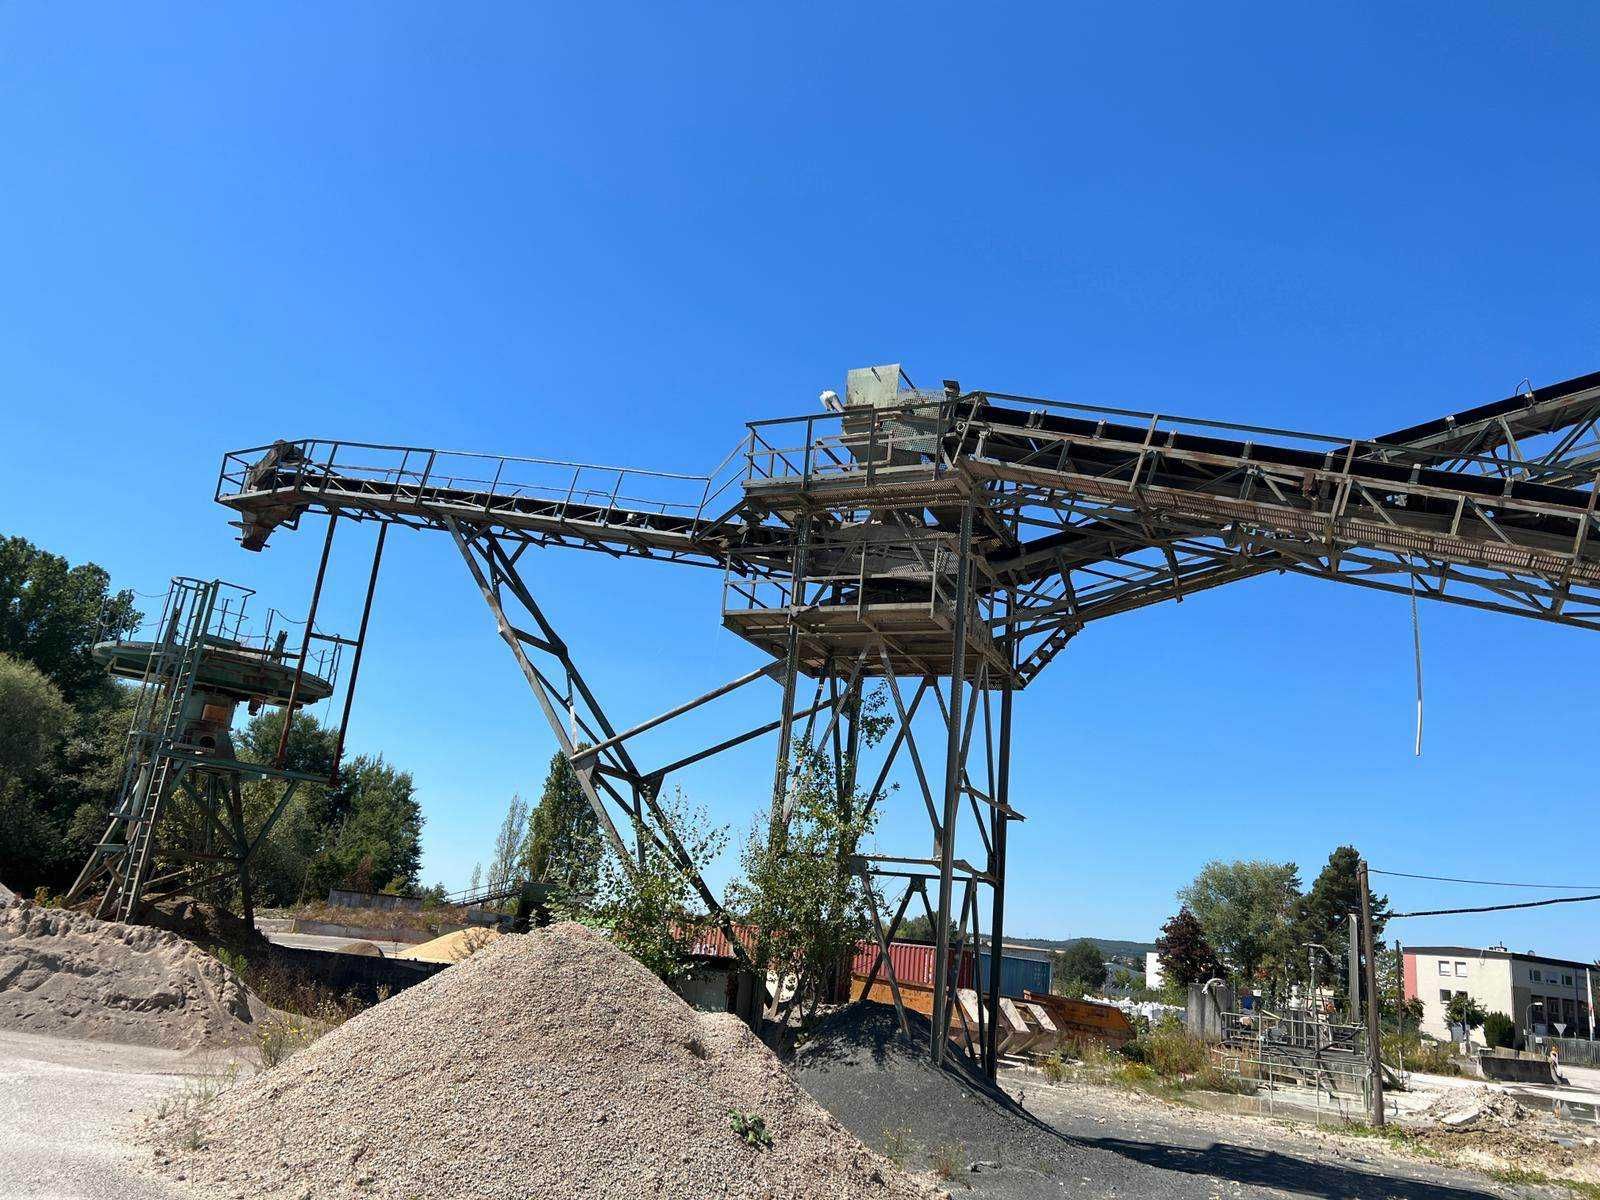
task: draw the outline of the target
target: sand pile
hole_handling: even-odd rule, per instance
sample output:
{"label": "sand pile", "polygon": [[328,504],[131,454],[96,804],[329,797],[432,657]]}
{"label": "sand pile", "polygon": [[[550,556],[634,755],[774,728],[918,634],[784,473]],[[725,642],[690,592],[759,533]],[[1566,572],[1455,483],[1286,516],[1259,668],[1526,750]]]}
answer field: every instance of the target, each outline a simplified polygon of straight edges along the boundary
{"label": "sand pile", "polygon": [[468,927],[442,936],[409,948],[396,954],[398,958],[440,963],[454,963],[459,962],[485,948],[501,935],[498,930],[482,927]]}
{"label": "sand pile", "polygon": [[[219,1195],[260,1198],[381,1197],[411,1200],[708,1197],[792,1198],[925,1197],[937,1194],[866,1149],[799,1088],[774,1056],[735,1017],[694,1012],[644,968],[598,935],[571,924],[498,940],[485,950],[350,1020],[293,1058],[230,1089],[198,1115],[198,1126],[158,1125],[158,1163]],[[729,1109],[763,1118],[771,1137],[770,1149],[748,1145],[731,1128]]]}
{"label": "sand pile", "polygon": [[251,1041],[254,1024],[268,1012],[230,969],[176,935],[148,927],[105,922],[69,910],[42,908],[25,902],[0,907],[0,1027],[19,1031],[183,1049],[223,1048]]}

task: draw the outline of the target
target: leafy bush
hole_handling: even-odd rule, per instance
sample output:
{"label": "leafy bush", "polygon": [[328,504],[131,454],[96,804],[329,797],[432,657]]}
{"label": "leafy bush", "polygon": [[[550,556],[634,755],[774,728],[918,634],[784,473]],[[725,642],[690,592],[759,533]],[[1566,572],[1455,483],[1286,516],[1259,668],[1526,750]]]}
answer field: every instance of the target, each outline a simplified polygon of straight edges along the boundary
{"label": "leafy bush", "polygon": [[1251,1080],[1219,1069],[1208,1063],[1199,1070],[1189,1081],[1190,1085],[1196,1089],[1213,1092],[1238,1095],[1254,1095],[1257,1090],[1256,1084]]}
{"label": "leafy bush", "polygon": [[1414,1050],[1407,1050],[1405,1066],[1409,1069],[1428,1074],[1461,1075],[1461,1063],[1453,1044],[1441,1042],[1430,1038],[1423,1038]]}
{"label": "leafy bush", "polygon": [[1145,1059],[1158,1075],[1169,1077],[1180,1077],[1195,1074],[1208,1064],[1209,1056],[1205,1043],[1182,1027],[1178,1022],[1164,1022],[1150,1035],[1145,1048]]}
{"label": "leafy bush", "polygon": [[1514,1021],[1506,1014],[1496,1011],[1487,1014],[1483,1027],[1484,1035],[1488,1046],[1499,1048],[1513,1048],[1516,1040],[1516,1031]]}

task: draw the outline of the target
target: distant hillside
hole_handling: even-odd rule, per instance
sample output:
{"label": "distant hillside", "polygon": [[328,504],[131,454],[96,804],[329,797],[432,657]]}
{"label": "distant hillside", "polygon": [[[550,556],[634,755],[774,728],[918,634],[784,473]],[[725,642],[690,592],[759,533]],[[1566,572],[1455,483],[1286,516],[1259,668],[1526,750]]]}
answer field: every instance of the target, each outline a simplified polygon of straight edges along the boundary
{"label": "distant hillside", "polygon": [[1156,949],[1153,943],[1092,937],[1060,939],[1017,937],[1007,936],[1005,940],[1012,943],[1050,950],[1061,950],[1074,941],[1089,940],[1097,946],[1107,958],[1119,956],[1142,962],[1145,954]]}

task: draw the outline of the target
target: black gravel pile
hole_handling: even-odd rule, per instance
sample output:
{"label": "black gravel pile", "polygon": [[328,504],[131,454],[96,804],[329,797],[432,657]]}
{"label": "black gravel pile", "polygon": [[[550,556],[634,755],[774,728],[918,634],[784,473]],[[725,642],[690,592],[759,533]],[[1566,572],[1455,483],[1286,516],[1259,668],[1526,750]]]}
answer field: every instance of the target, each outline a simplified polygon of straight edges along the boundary
{"label": "black gravel pile", "polygon": [[985,1196],[1012,1198],[1080,1194],[1083,1177],[1102,1170],[1096,1153],[1039,1121],[956,1053],[937,1069],[929,1060],[930,1021],[911,1012],[911,1038],[902,1035],[892,1007],[861,1002],[846,1007],[826,1019],[796,1051],[790,1068],[801,1085],[859,1139],[912,1169],[951,1170],[948,1185],[959,1194],[966,1188]]}

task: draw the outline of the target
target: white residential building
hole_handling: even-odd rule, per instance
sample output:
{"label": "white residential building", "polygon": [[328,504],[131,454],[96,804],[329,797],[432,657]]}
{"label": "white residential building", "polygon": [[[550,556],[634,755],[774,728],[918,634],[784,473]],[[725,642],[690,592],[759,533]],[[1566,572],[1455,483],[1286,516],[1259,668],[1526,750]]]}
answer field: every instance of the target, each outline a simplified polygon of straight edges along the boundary
{"label": "white residential building", "polygon": [[[1440,946],[1404,948],[1404,995],[1421,999],[1423,1006],[1422,1032],[1444,1041],[1460,1035],[1445,1022],[1445,1008],[1453,996],[1463,993],[1477,1000],[1486,1012],[1501,1012],[1512,1018],[1522,1045],[1530,1036],[1591,1037],[1590,1014],[1596,970],[1588,963],[1511,952],[1500,946],[1483,949]],[[1482,1028],[1472,1031],[1472,1042],[1484,1044]]]}

